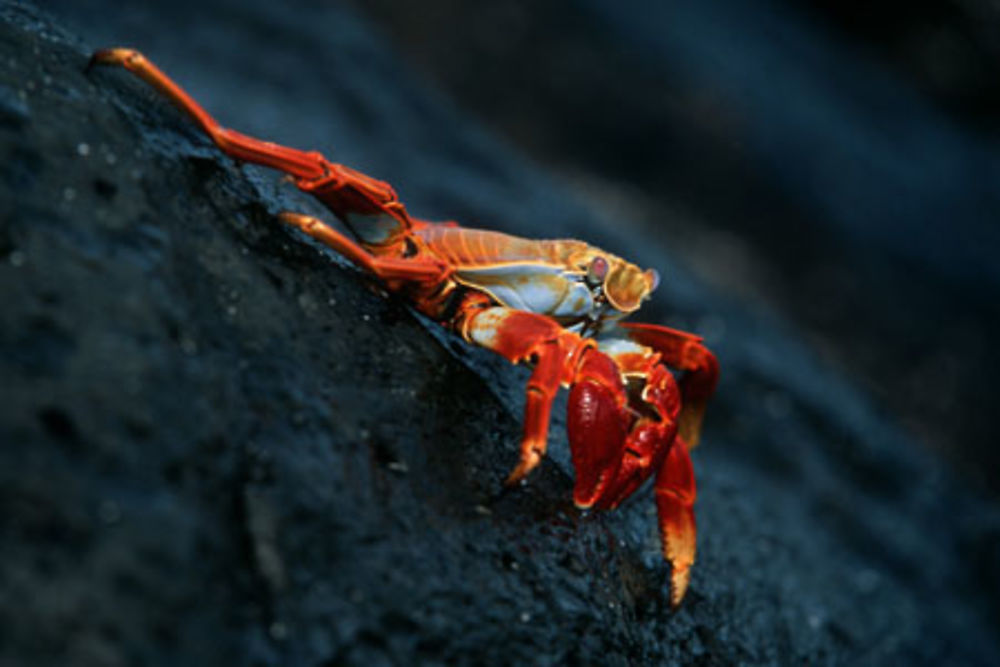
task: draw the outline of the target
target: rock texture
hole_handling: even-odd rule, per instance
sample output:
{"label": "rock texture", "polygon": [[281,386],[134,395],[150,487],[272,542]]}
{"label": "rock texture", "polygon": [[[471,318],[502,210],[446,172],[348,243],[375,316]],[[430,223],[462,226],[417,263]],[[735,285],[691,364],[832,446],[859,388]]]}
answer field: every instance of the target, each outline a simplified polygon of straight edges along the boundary
{"label": "rock texture", "polygon": [[[774,315],[750,312],[681,271],[660,243],[623,240],[625,224],[583,205],[416,82],[367,24],[340,8],[319,12],[312,27],[288,22],[279,8],[226,3],[198,8],[209,39],[192,27],[198,65],[160,61],[227,123],[274,139],[320,149],[396,183],[413,210],[523,233],[586,236],[671,275],[647,317],[701,322],[722,360],[725,377],[695,462],[700,482],[700,553],[687,601],[670,613],[648,489],[614,514],[582,515],[571,506],[571,477],[560,423],[553,431],[553,452],[526,486],[503,493],[500,483],[516,457],[524,374],[443,334],[342,261],[279,225],[273,214],[284,209],[319,211],[274,175],[225,160],[170,107],[121,71],[83,72],[91,47],[53,18],[26,4],[0,4],[0,443],[0,665],[332,664],[476,664],[995,663],[1000,519],[994,507],[971,495],[852,386],[816,361],[814,353]],[[268,56],[236,48],[244,39],[265,34]],[[177,34],[169,22],[156,24],[157,35]]]}

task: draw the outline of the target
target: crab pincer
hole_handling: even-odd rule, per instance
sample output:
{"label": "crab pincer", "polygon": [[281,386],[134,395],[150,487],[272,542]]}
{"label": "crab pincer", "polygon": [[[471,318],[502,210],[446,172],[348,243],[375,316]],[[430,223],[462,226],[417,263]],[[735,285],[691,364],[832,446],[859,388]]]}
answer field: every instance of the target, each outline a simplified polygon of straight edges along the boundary
{"label": "crab pincer", "polygon": [[[662,549],[665,559],[671,564],[670,601],[675,608],[685,596],[695,555],[696,535],[694,519],[695,482],[687,443],[678,436],[678,416],[681,411],[681,395],[674,377],[659,361],[659,355],[640,356],[623,354],[618,364],[607,356],[596,382],[588,378],[571,388],[567,428],[576,474],[574,501],[581,508],[613,509],[632,495],[647,479],[655,474],[655,492]],[[621,372],[622,367],[630,370],[631,391],[625,390]]]}

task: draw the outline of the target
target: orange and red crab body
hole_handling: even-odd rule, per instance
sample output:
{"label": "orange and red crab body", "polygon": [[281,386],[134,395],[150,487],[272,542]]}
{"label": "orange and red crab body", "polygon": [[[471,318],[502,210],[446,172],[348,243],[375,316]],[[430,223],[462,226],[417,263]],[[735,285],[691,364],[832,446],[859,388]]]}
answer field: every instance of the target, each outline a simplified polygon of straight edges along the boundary
{"label": "orange and red crab body", "polygon": [[[695,555],[695,480],[688,450],[697,444],[704,408],[717,383],[718,363],[697,336],[656,325],[621,322],[638,308],[657,285],[658,275],[578,240],[534,241],[490,231],[465,229],[454,223],[433,223],[411,217],[390,185],[316,154],[255,139],[220,126],[203,108],[141,54],[128,48],[96,51],[90,65],[121,65],[154,87],[192,118],[227,156],[287,172],[299,188],[317,198],[350,229],[354,240],[318,218],[292,213],[281,213],[280,219],[330,247],[380,279],[386,287],[409,298],[418,310],[446,325],[469,342],[492,350],[512,362],[534,365],[526,390],[524,429],[519,462],[507,479],[509,484],[521,481],[544,457],[552,402],[561,387],[570,388],[567,427],[575,473],[574,501],[580,508],[616,508],[653,475],[663,553],[671,566],[670,601],[675,607],[684,596]],[[679,383],[668,367],[682,373]]]}

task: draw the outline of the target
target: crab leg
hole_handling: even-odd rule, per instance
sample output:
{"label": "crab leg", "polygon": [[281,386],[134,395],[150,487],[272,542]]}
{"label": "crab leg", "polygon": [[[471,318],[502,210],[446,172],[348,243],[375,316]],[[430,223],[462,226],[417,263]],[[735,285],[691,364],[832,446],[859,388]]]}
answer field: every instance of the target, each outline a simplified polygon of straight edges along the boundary
{"label": "crab leg", "polygon": [[318,152],[307,152],[254,138],[222,126],[184,90],[138,51],[122,48],[95,51],[88,65],[88,69],[98,65],[116,65],[125,68],[166,96],[172,103],[196,122],[222,152],[234,158],[280,170],[291,175],[299,188],[315,196],[340,218],[358,226],[359,237],[378,245],[394,245],[401,242],[403,235],[415,225],[391,186],[343,165],[331,162]]}
{"label": "crab leg", "polygon": [[[578,505],[612,509],[629,497],[655,472],[656,476],[655,491],[663,556],[671,565],[670,599],[674,608],[679,604],[687,589],[690,569],[695,559],[696,535],[693,508],[695,497],[695,483],[688,445],[679,434],[679,417],[683,414],[681,390],[670,371],[664,366],[661,353],[636,342],[611,336],[600,340],[600,348],[625,376],[641,379],[641,388],[630,391],[631,420],[621,453],[621,464],[609,482],[587,503],[581,503],[582,498],[574,496]],[[569,422],[571,443],[584,436],[575,434],[573,418]]]}
{"label": "crab leg", "polygon": [[679,434],[691,449],[699,443],[701,425],[707,402],[714,392],[718,380],[719,366],[715,357],[702,343],[702,338],[693,334],[657,325],[625,322],[619,325],[633,341],[651,348],[662,355],[663,362],[686,373],[679,383],[683,405],[679,418]]}
{"label": "crab leg", "polygon": [[[656,472],[655,493],[663,557],[671,564],[670,597],[672,606],[676,608],[685,594],[696,552],[696,530],[693,506],[696,496],[694,475],[688,445],[678,433],[678,415],[682,411],[680,389],[670,373],[658,362],[643,373],[646,378],[642,399],[647,408],[656,412],[657,417],[641,416],[632,427],[625,442],[621,465],[613,479],[593,502],[602,509],[612,509],[632,495],[652,473]],[[617,360],[627,371],[628,359]]]}
{"label": "crab leg", "polygon": [[321,220],[310,216],[289,212],[279,214],[280,220],[297,228],[333,249],[357,265],[384,280],[409,280],[427,283],[440,282],[448,273],[448,269],[442,261],[415,257],[405,259],[373,255],[362,247]]}
{"label": "crab leg", "polygon": [[465,339],[496,352],[513,363],[533,362],[535,367],[527,386],[523,437],[519,462],[507,479],[507,484],[517,483],[538,465],[545,453],[552,402],[561,385],[607,383],[600,394],[594,394],[590,400],[592,418],[587,440],[587,465],[583,466],[584,475],[578,474],[577,486],[594,484],[594,474],[604,466],[615,466],[621,459],[621,447],[624,437],[617,414],[608,416],[609,408],[624,403],[624,392],[616,369],[608,357],[596,349],[594,342],[567,331],[552,319],[542,315],[504,307],[493,307],[466,311],[460,315],[457,327]]}
{"label": "crab leg", "polygon": [[209,135],[219,148],[232,157],[273,167],[289,173],[298,178],[314,179],[324,176],[325,172],[318,155],[280,146],[253,138],[220,126],[213,118],[178,85],[138,51],[122,48],[115,48],[96,51],[91,58],[88,68],[98,65],[117,65],[125,68],[159,91],[189,116]]}
{"label": "crab leg", "polygon": [[696,527],[693,507],[696,497],[695,479],[688,446],[678,438],[670,448],[658,471],[654,489],[660,527],[662,551],[666,559],[671,565],[670,597],[672,606],[676,608],[684,596],[690,580],[690,569],[695,560],[696,548]]}

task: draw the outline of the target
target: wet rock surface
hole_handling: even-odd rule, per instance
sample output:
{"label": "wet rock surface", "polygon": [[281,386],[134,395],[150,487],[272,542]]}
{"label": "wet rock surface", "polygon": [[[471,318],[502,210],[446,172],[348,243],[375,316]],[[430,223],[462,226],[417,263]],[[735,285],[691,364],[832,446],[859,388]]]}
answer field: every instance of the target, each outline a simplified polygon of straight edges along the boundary
{"label": "wet rock surface", "polygon": [[[854,387],[818,362],[813,351],[776,316],[748,310],[690,277],[658,242],[628,241],[617,226],[486,134],[411,77],[376,31],[350,11],[328,8],[310,26],[294,23],[277,8],[225,3],[201,8],[190,38],[192,60],[160,58],[156,46],[185,22],[181,10],[151,29],[140,9],[103,21],[67,9],[56,19],[25,4],[0,4],[0,352],[0,531],[0,664],[474,664],[995,663],[1000,514],[968,491]],[[297,146],[312,147],[394,182],[413,211],[536,236],[582,235],[671,275],[648,310],[648,320],[696,323],[719,353],[725,377],[694,460],[699,480],[699,558],[685,605],[669,612],[649,489],[614,513],[582,515],[570,503],[571,478],[561,421],[554,426],[551,455],[525,486],[503,493],[500,483],[516,458],[524,373],[441,332],[342,261],[279,225],[273,214],[286,209],[320,213],[315,205],[273,174],[224,159],[172,108],[122,71],[83,72],[94,39],[124,41],[123,31],[230,126]],[[237,46],[266,33],[268,55]],[[87,43],[60,25],[69,20],[87,32]]]}

